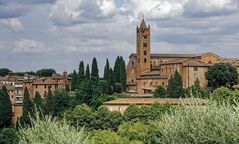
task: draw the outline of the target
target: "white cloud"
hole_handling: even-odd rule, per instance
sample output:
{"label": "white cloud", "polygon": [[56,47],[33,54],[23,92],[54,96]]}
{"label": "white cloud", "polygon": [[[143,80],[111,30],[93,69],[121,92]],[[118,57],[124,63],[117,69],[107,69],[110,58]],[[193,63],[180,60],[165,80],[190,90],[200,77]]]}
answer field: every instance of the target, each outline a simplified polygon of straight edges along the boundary
{"label": "white cloud", "polygon": [[24,30],[24,27],[21,22],[18,18],[12,18],[8,19],[0,19],[0,24],[14,31],[14,32],[18,32]]}
{"label": "white cloud", "polygon": [[47,51],[46,47],[44,43],[40,41],[38,41],[27,39],[19,39],[21,40],[16,40],[15,43],[15,47],[12,51],[12,53],[36,53],[36,54],[38,53],[47,52]]}
{"label": "white cloud", "polygon": [[52,7],[49,16],[53,21],[56,25],[71,25],[75,23],[86,23],[99,21],[103,19],[105,19],[104,20],[113,16],[115,12],[115,5],[114,0],[57,0],[57,1]]}

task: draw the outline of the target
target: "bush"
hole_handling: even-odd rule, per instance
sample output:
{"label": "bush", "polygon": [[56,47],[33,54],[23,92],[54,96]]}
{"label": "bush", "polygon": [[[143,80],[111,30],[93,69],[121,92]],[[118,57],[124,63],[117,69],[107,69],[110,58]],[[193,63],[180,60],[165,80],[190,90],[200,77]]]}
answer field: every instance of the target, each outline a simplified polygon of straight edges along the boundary
{"label": "bush", "polygon": [[92,136],[91,141],[92,144],[125,144],[124,140],[116,133],[109,130],[103,130],[99,131],[96,131],[92,132]]}
{"label": "bush", "polygon": [[73,127],[71,127],[64,122],[60,123],[56,121],[57,120],[50,116],[46,116],[42,118],[38,115],[37,114],[36,119],[31,119],[31,123],[32,127],[24,128],[20,128],[18,137],[19,139],[19,144],[27,144],[25,143],[34,144],[83,144],[88,144],[88,139],[85,135],[83,131],[83,129],[79,131],[79,130]]}
{"label": "bush", "polygon": [[157,127],[161,134],[160,140],[161,139],[160,143],[167,143],[165,144],[178,143],[190,144],[199,143],[210,144],[215,143],[219,144],[234,143],[239,143],[239,120],[238,122],[239,116],[239,106],[234,106],[229,104],[225,104],[219,105],[215,103],[211,103],[207,106],[194,105],[188,106],[177,107],[175,111],[171,114],[165,114],[162,118],[162,120],[155,123]]}
{"label": "bush", "polygon": [[166,98],[167,96],[167,90],[162,86],[158,86],[160,87],[157,87],[153,94],[155,98],[156,97],[161,98]]}
{"label": "bush", "polygon": [[18,143],[17,134],[15,129],[11,128],[4,128],[6,129],[2,129],[0,132],[0,144],[11,144]]}
{"label": "bush", "polygon": [[230,90],[229,88],[225,87],[219,87],[221,88],[216,88],[218,89],[214,90],[211,96],[212,99],[216,101],[221,103],[226,102],[230,102],[228,103],[234,104],[238,102],[239,102],[239,90]]}

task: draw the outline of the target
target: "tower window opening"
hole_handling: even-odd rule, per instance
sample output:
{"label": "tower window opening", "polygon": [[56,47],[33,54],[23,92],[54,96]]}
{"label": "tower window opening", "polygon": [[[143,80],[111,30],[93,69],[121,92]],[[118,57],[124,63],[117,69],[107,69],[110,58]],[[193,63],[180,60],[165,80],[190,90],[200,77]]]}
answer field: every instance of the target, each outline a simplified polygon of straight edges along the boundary
{"label": "tower window opening", "polygon": [[147,35],[143,35],[144,39],[147,39]]}
{"label": "tower window opening", "polygon": [[143,47],[147,47],[147,43],[143,43]]}
{"label": "tower window opening", "polygon": [[144,60],[145,64],[147,61],[145,57]]}
{"label": "tower window opening", "polygon": [[147,55],[147,51],[144,51],[144,55]]}

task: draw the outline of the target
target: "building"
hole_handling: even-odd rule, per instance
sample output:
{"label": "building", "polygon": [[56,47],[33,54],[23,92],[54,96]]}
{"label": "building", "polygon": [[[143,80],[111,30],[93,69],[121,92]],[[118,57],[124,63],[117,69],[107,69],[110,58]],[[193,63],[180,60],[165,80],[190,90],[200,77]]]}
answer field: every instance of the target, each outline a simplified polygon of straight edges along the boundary
{"label": "building", "polygon": [[186,99],[168,98],[119,98],[111,101],[109,101],[104,103],[104,107],[105,106],[111,111],[119,111],[123,113],[128,107],[128,106],[133,104],[138,106],[147,105],[151,105],[155,103],[164,104],[168,103],[174,105],[178,105],[182,104],[189,105],[193,105],[197,104],[201,105],[205,105],[209,102],[206,100],[195,98],[196,99],[189,98],[191,99]]}
{"label": "building", "polygon": [[28,76],[28,75],[24,77],[23,84],[23,91],[27,86],[30,96],[30,98],[34,98],[36,91],[37,93],[38,91],[42,98],[45,98],[47,95],[49,87],[51,91],[54,92],[55,92],[59,90],[63,90],[65,89],[70,91],[71,87],[71,78],[67,77],[67,73],[65,71],[63,75],[57,74],[52,75],[54,76],[48,77],[40,77]]}
{"label": "building", "polygon": [[144,18],[139,27],[137,25],[136,34],[137,39],[136,48],[136,53],[131,54],[129,57],[129,61],[127,67],[127,91],[131,93],[142,94],[146,94],[151,93],[158,86],[167,86],[169,78],[177,71],[181,74],[183,81],[183,87],[186,88],[193,85],[198,78],[202,87],[207,87],[208,83],[205,77],[205,73],[207,72],[209,67],[219,62],[229,62],[237,67],[239,71],[239,58],[224,58],[216,54],[209,52],[205,53],[193,54],[157,54],[151,53],[150,33],[150,26],[145,23]]}

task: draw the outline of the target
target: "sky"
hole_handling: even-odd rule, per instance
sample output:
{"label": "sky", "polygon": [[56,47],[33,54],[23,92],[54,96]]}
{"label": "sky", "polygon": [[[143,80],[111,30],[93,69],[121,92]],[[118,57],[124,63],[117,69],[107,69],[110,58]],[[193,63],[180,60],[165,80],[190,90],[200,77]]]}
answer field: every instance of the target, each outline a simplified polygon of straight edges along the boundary
{"label": "sky", "polygon": [[224,57],[239,57],[239,0],[0,0],[0,67],[6,67],[14,71],[35,71],[42,68],[54,68],[57,72],[61,73],[66,70],[69,73],[78,68],[79,63],[82,59],[86,63],[91,64],[93,57],[97,58],[99,68],[102,74],[106,59],[108,57],[112,67],[117,55],[123,56],[126,62],[128,61],[128,56],[136,51],[136,26],[140,24],[142,17],[144,17],[147,24],[151,25],[151,53],[194,53],[213,52]]}

